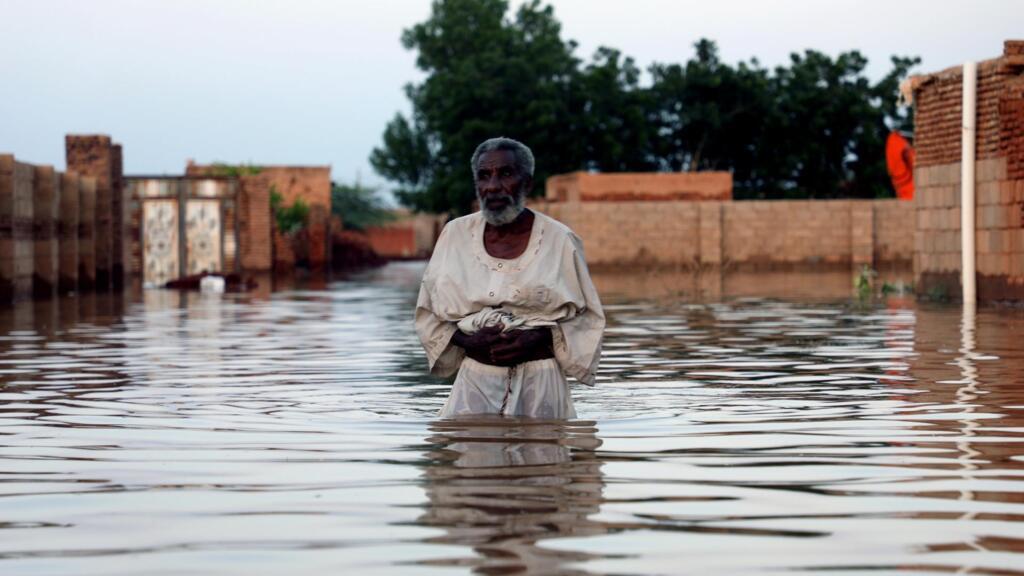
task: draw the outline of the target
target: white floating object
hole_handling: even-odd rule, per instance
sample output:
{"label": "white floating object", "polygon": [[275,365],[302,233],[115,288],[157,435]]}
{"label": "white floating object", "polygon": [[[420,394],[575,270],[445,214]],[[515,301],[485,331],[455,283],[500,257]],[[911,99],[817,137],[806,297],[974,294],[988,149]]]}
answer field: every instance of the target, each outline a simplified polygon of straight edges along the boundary
{"label": "white floating object", "polygon": [[200,291],[204,293],[223,293],[225,290],[225,279],[220,276],[204,276],[200,281]]}

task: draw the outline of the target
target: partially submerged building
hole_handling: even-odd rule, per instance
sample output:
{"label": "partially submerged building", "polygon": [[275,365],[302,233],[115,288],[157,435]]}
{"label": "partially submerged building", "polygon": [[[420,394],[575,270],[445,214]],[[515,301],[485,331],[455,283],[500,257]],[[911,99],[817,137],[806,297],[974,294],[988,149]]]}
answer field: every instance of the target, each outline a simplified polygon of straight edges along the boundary
{"label": "partially submerged building", "polygon": [[[1024,40],[1005,41],[1003,56],[977,63],[976,90],[974,185],[976,283],[978,300],[1024,300]],[[961,266],[963,258],[961,228],[962,161],[964,124],[964,68],[959,66],[935,73],[910,78],[906,90],[914,104],[916,165],[914,174],[916,215],[915,230],[914,273],[919,292],[958,298],[962,297]]]}

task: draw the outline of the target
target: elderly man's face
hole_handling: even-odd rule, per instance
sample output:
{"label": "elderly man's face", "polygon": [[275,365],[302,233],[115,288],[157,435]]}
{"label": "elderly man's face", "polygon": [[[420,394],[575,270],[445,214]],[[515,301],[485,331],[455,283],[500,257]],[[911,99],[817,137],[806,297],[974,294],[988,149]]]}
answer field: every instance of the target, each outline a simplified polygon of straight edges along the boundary
{"label": "elderly man's face", "polygon": [[522,211],[529,186],[532,181],[532,177],[521,175],[517,169],[514,152],[506,150],[484,152],[479,158],[475,178],[475,186],[480,205],[485,217],[490,224],[499,225],[510,223]]}

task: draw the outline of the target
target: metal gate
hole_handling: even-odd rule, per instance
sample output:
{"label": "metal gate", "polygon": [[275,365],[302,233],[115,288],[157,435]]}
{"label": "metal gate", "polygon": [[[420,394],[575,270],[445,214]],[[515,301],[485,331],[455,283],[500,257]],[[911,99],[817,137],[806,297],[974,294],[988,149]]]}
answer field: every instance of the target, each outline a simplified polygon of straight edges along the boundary
{"label": "metal gate", "polygon": [[175,278],[207,272],[223,274],[237,270],[235,247],[234,196],[234,181],[221,179],[155,178],[137,180],[134,191],[141,202],[140,227],[143,281],[145,286],[162,286]]}

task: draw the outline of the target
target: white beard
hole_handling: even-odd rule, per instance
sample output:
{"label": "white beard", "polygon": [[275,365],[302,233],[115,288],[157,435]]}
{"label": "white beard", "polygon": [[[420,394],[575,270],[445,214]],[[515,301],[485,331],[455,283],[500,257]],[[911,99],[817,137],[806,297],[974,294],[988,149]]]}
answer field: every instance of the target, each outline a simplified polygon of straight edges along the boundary
{"label": "white beard", "polygon": [[496,211],[488,209],[485,202],[478,196],[480,203],[482,214],[487,222],[493,226],[500,226],[508,224],[515,220],[525,208],[525,193],[520,193],[513,196],[505,196],[510,198],[510,203],[500,210]]}

